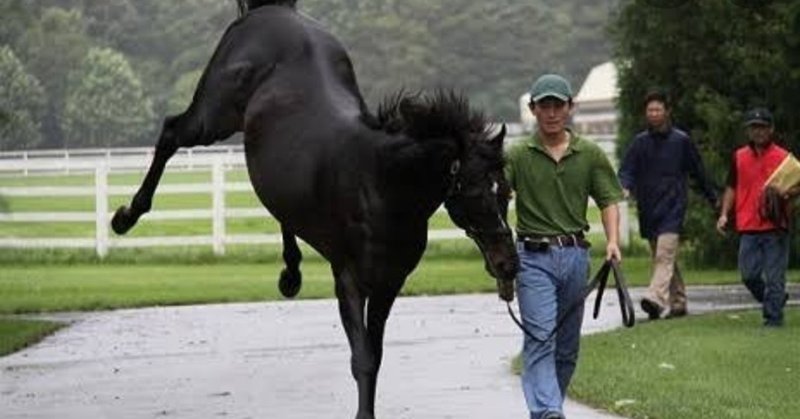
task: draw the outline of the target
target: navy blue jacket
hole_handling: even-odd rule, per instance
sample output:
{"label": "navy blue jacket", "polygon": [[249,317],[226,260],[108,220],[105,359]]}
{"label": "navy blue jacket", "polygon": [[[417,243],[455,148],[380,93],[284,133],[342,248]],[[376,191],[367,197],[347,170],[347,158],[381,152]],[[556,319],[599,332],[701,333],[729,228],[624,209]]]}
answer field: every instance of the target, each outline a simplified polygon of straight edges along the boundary
{"label": "navy blue jacket", "polygon": [[641,237],[654,241],[662,233],[680,233],[687,209],[687,177],[692,177],[698,190],[711,204],[715,205],[717,198],[716,190],[706,176],[701,158],[695,145],[686,133],[673,127],[664,133],[650,130],[639,133],[630,146],[619,169],[619,177],[623,188],[628,189],[636,199]]}

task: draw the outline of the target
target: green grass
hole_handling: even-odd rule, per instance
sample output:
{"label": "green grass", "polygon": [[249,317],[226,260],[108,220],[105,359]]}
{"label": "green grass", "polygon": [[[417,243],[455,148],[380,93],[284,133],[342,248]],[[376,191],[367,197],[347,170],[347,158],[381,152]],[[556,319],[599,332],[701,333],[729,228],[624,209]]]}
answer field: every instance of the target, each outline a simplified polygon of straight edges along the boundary
{"label": "green grass", "polygon": [[0,318],[0,357],[16,351],[30,345],[34,344],[63,326],[63,325],[53,322],[26,320]]}
{"label": "green grass", "polygon": [[795,418],[800,410],[800,400],[797,396],[800,367],[800,310],[794,308],[786,310],[786,327],[778,329],[768,329],[761,326],[760,311],[720,313],[677,320],[645,323],[628,330],[619,330],[583,338],[580,361],[570,391],[574,398],[625,416],[635,418]]}
{"label": "green grass", "polygon": [[[102,310],[127,307],[276,300],[282,298],[277,289],[277,279],[283,264],[273,262],[262,264],[156,265],[89,265],[85,264],[37,266],[15,265],[5,266],[0,272],[0,314],[11,314],[62,311]],[[448,260],[425,260],[409,278],[403,291],[403,295],[411,295],[492,292],[495,288],[494,281],[484,272],[482,260],[453,258]],[[304,261],[302,268],[304,282],[300,298],[333,297],[333,281],[328,264],[321,259],[312,258]]]}

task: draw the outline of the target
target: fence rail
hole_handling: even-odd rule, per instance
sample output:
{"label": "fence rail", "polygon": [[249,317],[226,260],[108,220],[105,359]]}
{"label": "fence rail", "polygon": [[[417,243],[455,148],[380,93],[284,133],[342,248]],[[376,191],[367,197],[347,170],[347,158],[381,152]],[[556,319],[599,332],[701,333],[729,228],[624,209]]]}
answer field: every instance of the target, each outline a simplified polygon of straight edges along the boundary
{"label": "fence rail", "polygon": [[[133,248],[167,246],[211,246],[215,254],[223,255],[227,245],[249,244],[281,244],[281,234],[226,234],[226,220],[234,218],[257,218],[272,217],[265,208],[226,208],[225,197],[226,192],[242,192],[253,191],[249,182],[225,182],[226,170],[245,166],[242,151],[233,147],[220,149],[215,152],[178,155],[170,163],[170,167],[198,170],[212,170],[212,183],[174,184],[159,185],[159,195],[210,193],[212,197],[211,209],[157,210],[144,215],[149,220],[179,220],[212,219],[212,235],[141,237],[117,237],[110,234],[109,225],[112,214],[108,207],[109,196],[116,195],[132,196],[139,186],[108,186],[108,176],[111,171],[141,170],[147,167],[149,160],[146,154],[118,153],[110,159],[108,152],[96,153],[90,157],[52,158],[34,157],[11,159],[6,155],[0,155],[0,173],[21,175],[85,172],[91,169],[94,173],[94,186],[70,186],[0,187],[0,196],[15,197],[46,197],[95,196],[95,212],[42,212],[0,213],[0,222],[95,222],[95,238],[64,238],[58,237],[26,238],[0,238],[0,248],[94,248],[99,257],[105,257],[111,248]],[[430,241],[466,238],[465,232],[457,229],[430,230],[428,236]],[[630,233],[627,204],[623,204],[621,226],[622,244],[627,245]],[[594,224],[591,230],[602,231],[602,225]]]}
{"label": "fence rail", "polygon": [[[138,147],[134,148],[86,149],[58,150],[39,150],[0,152],[0,174],[7,176],[20,175],[27,176],[37,174],[51,175],[55,173],[90,173],[103,164],[113,171],[140,170],[147,168],[153,156],[154,149],[150,147]],[[224,163],[230,167],[243,167],[245,163],[244,156],[244,149],[242,145],[216,145],[207,147],[179,149],[170,160],[168,167],[173,170],[192,170],[209,166],[212,162],[221,158]]]}

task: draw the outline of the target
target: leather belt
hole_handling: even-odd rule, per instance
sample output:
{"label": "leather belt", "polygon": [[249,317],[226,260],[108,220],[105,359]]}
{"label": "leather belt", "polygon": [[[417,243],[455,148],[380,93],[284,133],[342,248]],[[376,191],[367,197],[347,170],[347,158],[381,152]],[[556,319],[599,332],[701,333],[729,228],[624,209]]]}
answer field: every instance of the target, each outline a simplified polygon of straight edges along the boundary
{"label": "leather belt", "polygon": [[546,236],[527,234],[518,234],[517,240],[523,243],[526,249],[526,250],[537,251],[545,251],[549,246],[589,248],[590,244],[585,238],[583,233],[576,233],[572,234]]}

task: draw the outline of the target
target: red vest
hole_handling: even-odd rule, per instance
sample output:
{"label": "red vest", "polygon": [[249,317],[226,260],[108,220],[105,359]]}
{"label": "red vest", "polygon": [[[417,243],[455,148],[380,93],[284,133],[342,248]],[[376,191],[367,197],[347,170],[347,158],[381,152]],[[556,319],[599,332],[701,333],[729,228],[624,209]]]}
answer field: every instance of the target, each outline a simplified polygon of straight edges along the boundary
{"label": "red vest", "polygon": [[761,216],[762,197],[765,183],[768,178],[788,154],[786,150],[772,143],[760,155],[756,153],[753,147],[749,145],[740,148],[735,152],[736,175],[735,201],[736,229],[740,232],[752,232],[772,230],[780,228],[767,219]]}

